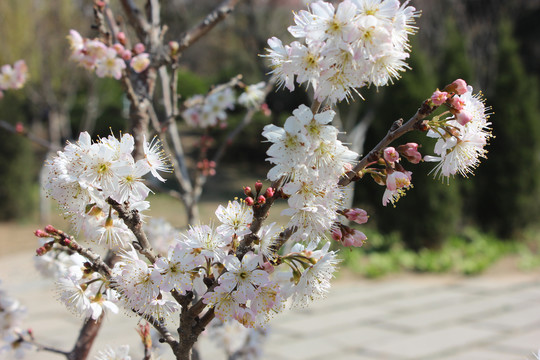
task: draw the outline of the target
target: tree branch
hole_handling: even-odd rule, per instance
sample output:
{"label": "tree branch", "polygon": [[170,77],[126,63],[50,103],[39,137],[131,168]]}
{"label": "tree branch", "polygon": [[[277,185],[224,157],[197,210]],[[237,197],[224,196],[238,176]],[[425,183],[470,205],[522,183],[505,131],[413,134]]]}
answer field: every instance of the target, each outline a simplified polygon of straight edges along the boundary
{"label": "tree branch", "polygon": [[234,9],[236,5],[240,0],[225,0],[215,9],[210,13],[198,24],[191,29],[184,33],[179,41],[179,52],[182,52],[202,37],[217,25],[221,21],[227,17]]}
{"label": "tree branch", "polygon": [[118,212],[118,216],[123,220],[126,225],[132,232],[136,236],[138,246],[137,250],[142,254],[153,264],[156,260],[156,256],[153,254],[153,250],[149,242],[145,233],[142,228],[142,222],[139,214],[137,210],[129,210],[126,204],[120,204],[115,200],[110,197],[108,197],[106,201],[110,205],[112,206],[114,210]]}
{"label": "tree branch", "polygon": [[366,155],[358,162],[354,169],[348,172],[339,180],[338,185],[345,186],[354,181],[359,180],[361,173],[361,171],[371,163],[378,160],[381,155],[381,151],[396,139],[400,137],[406,133],[415,129],[419,129],[424,119],[434,111],[437,107],[431,105],[431,101],[429,99],[424,101],[424,102],[413,117],[411,117],[404,125],[402,119],[396,120],[384,138]]}

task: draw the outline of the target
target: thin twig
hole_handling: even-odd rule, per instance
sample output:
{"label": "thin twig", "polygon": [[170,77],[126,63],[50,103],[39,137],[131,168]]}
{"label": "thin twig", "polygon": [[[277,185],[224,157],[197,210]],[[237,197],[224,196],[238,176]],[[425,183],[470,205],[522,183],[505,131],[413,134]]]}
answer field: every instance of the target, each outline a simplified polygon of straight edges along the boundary
{"label": "thin twig", "polygon": [[25,130],[21,132],[17,131],[15,127],[9,123],[3,120],[0,120],[0,127],[12,133],[20,135],[27,138],[33,142],[43,147],[49,149],[47,150],[56,152],[57,151],[62,149],[56,145],[51,143],[44,139],[36,136],[29,132]]}
{"label": "thin twig", "polygon": [[391,128],[383,139],[366,155],[362,158],[352,170],[348,172],[339,180],[338,185],[345,186],[354,181],[360,179],[361,171],[369,164],[379,159],[381,155],[381,151],[396,139],[420,126],[424,119],[434,111],[437,107],[431,105],[430,101],[428,98],[417,111],[413,117],[411,117],[404,125],[402,120],[397,120],[393,123]]}
{"label": "thin twig", "polygon": [[129,210],[126,204],[120,204],[115,200],[110,197],[108,197],[106,201],[117,212],[119,217],[123,220],[126,225],[132,232],[136,236],[138,246],[137,250],[147,258],[152,264],[156,262],[156,257],[153,253],[153,250],[142,227],[142,222],[138,210]]}
{"label": "thin twig", "polygon": [[198,24],[186,32],[178,42],[179,44],[179,52],[182,52],[211,30],[221,21],[227,17],[234,9],[239,0],[225,0],[215,9],[210,13]]}

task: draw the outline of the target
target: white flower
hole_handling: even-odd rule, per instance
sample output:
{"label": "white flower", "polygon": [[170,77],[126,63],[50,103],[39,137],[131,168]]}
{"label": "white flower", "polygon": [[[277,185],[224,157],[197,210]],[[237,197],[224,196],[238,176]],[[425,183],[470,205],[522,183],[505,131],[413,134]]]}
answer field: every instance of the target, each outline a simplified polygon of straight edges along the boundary
{"label": "white flower", "polygon": [[260,106],[264,102],[266,94],[264,90],[266,83],[264,82],[259,82],[259,83],[251,85],[246,86],[243,93],[238,97],[238,103],[248,108],[256,108]]}
{"label": "white flower", "polygon": [[99,77],[113,77],[118,80],[122,77],[122,70],[126,68],[125,61],[117,57],[117,52],[112,48],[106,48],[104,55],[97,59],[96,64],[96,75]]}
{"label": "white flower", "polygon": [[245,254],[241,261],[235,256],[231,255],[226,257],[223,262],[227,270],[219,279],[220,286],[230,291],[236,290],[233,294],[239,301],[244,303],[248,300],[253,299],[256,287],[261,285],[268,281],[268,273],[262,270],[258,269],[260,263],[262,259],[261,257],[250,252]]}
{"label": "white flower", "polygon": [[152,275],[152,279],[157,283],[162,291],[168,292],[175,289],[181,294],[192,289],[192,273],[197,266],[201,265],[204,259],[194,252],[192,248],[187,248],[181,243],[177,243],[176,246],[171,246],[167,257],[161,257],[156,261]]}
{"label": "white flower", "polygon": [[326,243],[324,247],[320,250],[314,251],[311,255],[311,259],[316,263],[307,268],[302,274],[297,284],[293,287],[292,302],[292,307],[304,307],[314,300],[325,297],[331,286],[330,281],[333,276],[339,261],[335,252],[328,250],[330,243]]}
{"label": "white flower", "polygon": [[251,233],[249,227],[253,219],[253,209],[244,203],[240,204],[237,200],[229,202],[227,208],[225,208],[220,204],[215,213],[216,217],[223,223],[215,230],[219,233],[226,237],[240,237]]}
{"label": "white flower", "polygon": [[143,146],[145,156],[144,160],[145,160],[144,164],[150,171],[154,177],[163,182],[166,180],[159,175],[158,171],[168,172],[172,171],[168,157],[163,151],[162,149],[160,140],[155,136],[150,143],[146,141],[146,137],[144,137]]}
{"label": "white flower", "polygon": [[201,249],[201,254],[205,256],[208,259],[212,259],[220,261],[227,255],[225,249],[230,241],[217,232],[209,226],[205,225],[196,225],[198,226],[193,226],[184,234],[182,234],[182,242],[186,244],[189,248],[196,249]]}
{"label": "white flower", "polygon": [[425,156],[424,161],[439,162],[432,171],[435,177],[446,178],[447,182],[450,177],[458,173],[466,177],[473,172],[480,162],[480,159],[486,157],[487,150],[484,148],[492,136],[489,126],[492,124],[488,122],[489,114],[489,108],[485,108],[481,94],[472,95],[472,89],[470,86],[467,92],[460,97],[465,103],[463,110],[468,112],[472,117],[471,121],[462,125],[452,118],[446,122],[446,126],[453,128],[452,136],[443,129],[430,130],[427,135],[438,139],[434,151],[437,156]]}

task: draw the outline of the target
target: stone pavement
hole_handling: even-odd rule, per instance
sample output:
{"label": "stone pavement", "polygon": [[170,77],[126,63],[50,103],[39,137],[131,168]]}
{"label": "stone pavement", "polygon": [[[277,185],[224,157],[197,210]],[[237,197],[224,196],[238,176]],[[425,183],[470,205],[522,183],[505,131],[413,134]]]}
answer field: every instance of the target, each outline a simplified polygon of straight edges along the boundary
{"label": "stone pavement", "polygon": [[[379,281],[336,280],[327,299],[316,302],[309,309],[288,312],[277,317],[271,324],[270,336],[266,344],[264,359],[289,360],[381,360],[385,359],[452,360],[534,360],[532,353],[540,348],[540,276],[531,272],[467,278],[448,276],[405,276]],[[50,282],[43,281],[33,269],[31,255],[17,254],[0,257],[0,287],[23,302],[30,309],[26,324],[34,330],[37,340],[68,350],[76,337],[80,320],[66,312],[50,295],[54,295]],[[139,346],[134,329],[138,320],[121,315],[108,318],[94,348],[102,348],[107,344],[115,346],[126,343],[131,344],[134,356]],[[202,340],[200,348],[203,360],[225,360],[223,353],[207,340]],[[63,357],[48,353],[37,353],[32,359],[55,360]],[[142,357],[131,356],[134,360]]]}

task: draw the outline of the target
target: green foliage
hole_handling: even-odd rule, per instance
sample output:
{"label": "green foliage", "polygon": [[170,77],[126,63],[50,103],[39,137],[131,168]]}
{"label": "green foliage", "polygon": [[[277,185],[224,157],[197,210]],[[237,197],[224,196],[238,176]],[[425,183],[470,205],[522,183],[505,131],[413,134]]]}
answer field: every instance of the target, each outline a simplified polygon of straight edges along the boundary
{"label": "green foliage", "polygon": [[479,198],[477,212],[481,224],[484,228],[496,231],[501,237],[509,237],[519,235],[527,225],[537,222],[540,208],[540,158],[539,154],[540,126],[540,109],[538,105],[538,85],[534,78],[526,72],[518,52],[518,45],[513,36],[512,23],[506,20],[501,22],[499,29],[499,40],[497,58],[497,69],[494,94],[490,94],[488,98],[493,107],[493,132],[495,136],[490,147],[490,161],[486,161],[477,171],[477,183],[476,194]]}
{"label": "green foliage", "polygon": [[[392,234],[388,237],[367,230],[368,241],[364,248],[342,250],[341,255],[344,260],[344,266],[354,272],[370,278],[374,278],[401,271],[407,271],[437,273],[452,272],[467,275],[475,275],[485,270],[504,255],[516,253],[521,247],[498,239],[494,237],[480,232],[472,228],[467,228],[461,235],[452,237],[438,250],[424,248],[417,252],[403,248],[396,233]],[[538,261],[540,266],[539,257],[534,257],[534,262]]]}
{"label": "green foliage", "polygon": [[[33,186],[36,176],[34,169],[36,170],[32,147],[29,140],[2,130],[0,133],[0,167],[2,170],[0,173],[0,221],[19,219],[27,217],[33,205]],[[20,104],[15,95],[10,93],[7,93],[0,103],[0,114],[8,114],[4,109],[10,108],[9,118],[4,119],[14,125],[18,122],[24,123],[24,114],[21,107],[12,106],[15,104]]]}

